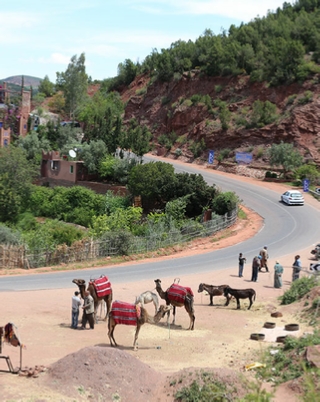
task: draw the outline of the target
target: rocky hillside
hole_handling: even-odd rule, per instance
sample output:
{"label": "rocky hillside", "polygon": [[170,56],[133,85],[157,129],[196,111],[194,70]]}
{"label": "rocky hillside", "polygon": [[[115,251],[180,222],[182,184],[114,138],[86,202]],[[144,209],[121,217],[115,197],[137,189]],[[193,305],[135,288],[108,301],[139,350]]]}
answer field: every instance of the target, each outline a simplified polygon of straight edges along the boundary
{"label": "rocky hillside", "polygon": [[[252,83],[248,76],[228,77],[208,77],[195,70],[190,73],[184,73],[181,78],[167,83],[151,82],[148,76],[140,76],[120,93],[122,98],[126,103],[125,121],[135,118],[142,124],[147,125],[152,133],[156,152],[160,155],[183,158],[191,162],[195,160],[194,154],[190,149],[193,143],[200,143],[203,138],[205,145],[201,150],[199,160],[207,160],[209,149],[215,150],[215,155],[227,153],[226,160],[234,160],[235,151],[252,152],[256,163],[268,165],[266,149],[274,143],[287,142],[294,144],[304,157],[320,165],[320,87],[319,83],[320,77],[316,76],[302,84],[295,83],[287,86],[270,87],[264,83]],[[257,99],[263,102],[269,101],[276,106],[275,111],[276,117],[272,123],[265,125],[260,123],[251,129],[245,122],[251,120],[254,103]],[[217,100],[225,102],[228,111],[229,119],[227,127],[223,128],[222,119]],[[174,142],[170,150],[158,143],[163,134],[169,135],[174,132]],[[212,108],[208,104],[208,96],[203,100],[207,94],[211,98]],[[200,101],[192,102],[197,94]]]}

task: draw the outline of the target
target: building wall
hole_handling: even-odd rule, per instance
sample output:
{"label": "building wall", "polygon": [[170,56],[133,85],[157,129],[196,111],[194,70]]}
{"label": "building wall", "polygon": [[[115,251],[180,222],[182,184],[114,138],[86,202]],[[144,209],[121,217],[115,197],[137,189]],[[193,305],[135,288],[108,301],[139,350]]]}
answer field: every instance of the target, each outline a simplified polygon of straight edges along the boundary
{"label": "building wall", "polygon": [[[10,136],[11,138],[10,131],[12,130],[8,129],[4,129],[2,126],[0,129],[0,145],[1,149],[3,147],[9,146],[10,142]],[[0,124],[1,126],[1,121]]]}
{"label": "building wall", "polygon": [[46,160],[42,160],[41,171],[41,176],[46,178],[50,180],[55,180],[67,182],[74,184],[76,181],[77,162],[68,161],[59,159],[60,160],[54,159],[52,160],[48,159]]}

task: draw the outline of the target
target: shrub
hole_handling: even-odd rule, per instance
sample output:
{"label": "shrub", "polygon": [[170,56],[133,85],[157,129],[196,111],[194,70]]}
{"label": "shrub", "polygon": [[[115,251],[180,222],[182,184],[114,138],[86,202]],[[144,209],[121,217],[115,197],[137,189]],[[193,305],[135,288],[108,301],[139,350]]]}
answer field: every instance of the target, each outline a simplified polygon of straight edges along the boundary
{"label": "shrub", "polygon": [[299,98],[298,99],[298,103],[301,104],[305,104],[311,101],[312,101],[313,95],[314,94],[310,91],[305,91],[303,96]]}
{"label": "shrub", "polygon": [[18,232],[16,232],[3,224],[0,224],[0,244],[12,245],[16,245],[20,244],[20,236]]}
{"label": "shrub", "polygon": [[176,148],[175,153],[176,156],[178,157],[182,155],[182,150],[180,148]]}
{"label": "shrub", "polygon": [[206,149],[206,145],[204,140],[203,138],[199,141],[201,142],[192,142],[190,146],[189,145],[189,149],[193,154],[194,158],[196,158],[200,156],[202,152]]}
{"label": "shrub", "polygon": [[201,371],[198,376],[198,380],[194,380],[190,386],[182,388],[176,392],[175,396],[175,400],[183,402],[208,402],[206,401],[219,402],[229,401],[233,400],[233,393],[236,391],[233,386],[228,385],[214,378],[211,374],[207,372]]}
{"label": "shrub", "polygon": [[159,144],[163,146],[168,150],[170,150],[173,144],[171,140],[170,140],[166,134],[163,134],[159,136],[158,140]]}
{"label": "shrub", "polygon": [[199,94],[195,94],[193,95],[192,95],[190,99],[193,105],[197,105],[198,103],[203,102],[203,96]]}
{"label": "shrub", "polygon": [[136,93],[137,96],[140,96],[146,94],[147,90],[147,87],[142,87],[144,88],[137,89],[135,93]]}
{"label": "shrub", "polygon": [[161,105],[163,106],[169,103],[171,100],[168,96],[163,96],[165,97],[162,97],[161,101]]}
{"label": "shrub", "polygon": [[258,147],[256,154],[256,158],[258,159],[262,157],[264,153],[264,151],[263,147]]}
{"label": "shrub", "polygon": [[289,290],[285,291],[285,293],[278,299],[282,302],[280,303],[284,305],[290,304],[298,300],[299,300],[308,293],[311,289],[317,285],[317,284],[314,277],[310,278],[304,277],[302,278],[297,280],[292,283]]}
{"label": "shrub", "polygon": [[287,98],[286,106],[287,104],[287,106],[293,104],[295,100],[297,97],[297,95],[295,94],[291,95]]}

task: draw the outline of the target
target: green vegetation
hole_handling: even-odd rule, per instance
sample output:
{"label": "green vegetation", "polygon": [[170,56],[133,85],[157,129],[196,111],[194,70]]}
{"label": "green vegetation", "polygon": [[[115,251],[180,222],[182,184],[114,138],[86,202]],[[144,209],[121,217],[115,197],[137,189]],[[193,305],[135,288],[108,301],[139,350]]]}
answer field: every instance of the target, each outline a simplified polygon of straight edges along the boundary
{"label": "green vegetation", "polygon": [[199,157],[206,148],[206,145],[204,139],[202,138],[199,142],[195,141],[192,141],[189,146],[189,149],[192,153],[194,157],[195,158]]}
{"label": "green vegetation", "polygon": [[302,376],[304,377],[308,373],[317,378],[316,384],[319,384],[320,376],[320,371],[312,367],[303,357],[305,354],[306,347],[320,344],[320,336],[318,332],[314,332],[313,334],[308,334],[299,338],[287,336],[284,342],[284,346],[275,354],[266,353],[266,369],[263,370],[263,376],[266,378],[272,378],[276,385]]}
{"label": "green vegetation", "polygon": [[[244,73],[250,75],[251,81],[266,81],[273,85],[286,84],[296,81],[300,82],[304,80],[310,75],[318,72],[319,68],[316,64],[320,59],[319,34],[319,0],[298,0],[294,4],[286,3],[273,12],[269,11],[266,17],[258,17],[246,24],[242,24],[238,27],[232,25],[227,29],[215,36],[210,29],[206,29],[194,42],[179,40],[171,44],[169,48],[160,50],[153,49],[151,54],[146,57],[142,63],[138,62],[134,64],[131,60],[126,60],[120,65],[118,76],[104,81],[104,87],[110,91],[118,88],[122,85],[129,85],[137,74],[149,73],[152,78],[162,81],[168,81],[181,77],[182,73],[197,69],[210,76],[236,76]],[[221,85],[216,85],[215,92],[220,93],[223,89]],[[311,57],[304,56],[311,53]]]}
{"label": "green vegetation", "polygon": [[272,144],[271,149],[270,147],[269,152],[270,162],[271,166],[282,166],[284,174],[292,170],[301,166],[303,162],[302,156],[295,149],[293,145],[289,143],[285,143],[281,141],[281,144]]}
{"label": "green vegetation", "polygon": [[192,382],[190,386],[186,387],[182,387],[181,390],[177,391],[175,395],[175,400],[182,402],[192,402],[196,401],[201,402],[205,402],[209,401],[216,402],[221,402],[233,400],[233,395],[237,390],[231,386],[221,382],[214,378],[213,374],[201,370],[199,373],[197,373],[198,378]]}
{"label": "green vegetation", "polygon": [[227,148],[223,148],[225,149],[220,150],[218,157],[217,155],[217,159],[220,163],[221,162],[229,156],[231,152],[231,149]]}
{"label": "green vegetation", "polygon": [[301,299],[304,296],[314,287],[318,284],[317,283],[314,277],[310,278],[304,277],[293,282],[290,287],[280,298],[281,304],[285,305],[290,304]]}
{"label": "green vegetation", "polygon": [[303,96],[298,98],[298,103],[301,104],[305,104],[310,102],[311,101],[313,97],[313,93],[310,91],[305,91],[305,92]]}

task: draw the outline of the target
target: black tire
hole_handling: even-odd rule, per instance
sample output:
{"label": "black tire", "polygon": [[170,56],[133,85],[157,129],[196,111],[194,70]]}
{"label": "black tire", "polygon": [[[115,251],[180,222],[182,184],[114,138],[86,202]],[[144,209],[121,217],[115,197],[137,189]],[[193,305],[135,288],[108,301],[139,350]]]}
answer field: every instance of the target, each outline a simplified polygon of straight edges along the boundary
{"label": "black tire", "polygon": [[265,328],[271,329],[275,328],[276,324],[277,323],[269,322],[265,322],[264,327]]}
{"label": "black tire", "polygon": [[250,339],[255,340],[261,341],[265,339],[265,334],[257,333],[253,333],[252,335],[251,333]]}
{"label": "black tire", "polygon": [[286,325],[285,326],[285,330],[288,331],[295,331],[299,330],[299,324],[288,324]]}

